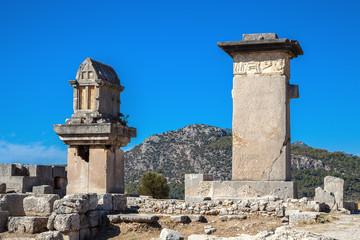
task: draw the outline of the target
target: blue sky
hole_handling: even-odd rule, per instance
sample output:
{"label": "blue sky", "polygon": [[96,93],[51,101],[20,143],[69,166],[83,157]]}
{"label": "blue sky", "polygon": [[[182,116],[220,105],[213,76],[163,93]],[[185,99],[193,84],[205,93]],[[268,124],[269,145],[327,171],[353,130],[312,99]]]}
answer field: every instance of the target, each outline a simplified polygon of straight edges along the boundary
{"label": "blue sky", "polygon": [[128,147],[138,144],[150,135],[178,129],[186,125],[200,123],[231,129],[232,113],[232,59],[217,46],[217,42],[241,40],[243,33],[276,32],[279,37],[298,40],[305,54],[291,61],[291,83],[300,85],[300,98],[291,100],[291,115],[292,141],[301,140],[314,147],[348,152],[360,155],[360,81],[358,73],[359,57],[360,21],[358,15],[360,8],[358,1],[160,1],[13,1],[2,0],[0,4],[0,57],[1,75],[0,162],[17,162],[29,164],[54,164],[66,162],[66,148],[53,131],[53,124],[62,123],[72,115],[72,89],[67,80],[75,79],[77,68],[85,58],[89,57],[113,66],[126,90],[121,95],[121,112],[130,115],[130,125],[137,128],[138,136]]}

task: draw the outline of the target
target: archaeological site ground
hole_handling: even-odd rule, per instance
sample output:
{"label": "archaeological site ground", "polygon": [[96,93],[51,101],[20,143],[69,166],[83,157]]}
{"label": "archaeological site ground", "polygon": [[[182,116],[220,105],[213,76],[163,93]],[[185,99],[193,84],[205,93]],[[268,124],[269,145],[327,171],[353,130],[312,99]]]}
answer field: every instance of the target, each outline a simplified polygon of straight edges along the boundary
{"label": "archaeological site ground", "polygon": [[[124,148],[137,134],[137,129],[127,125],[121,110],[121,93],[125,90],[115,70],[110,66],[87,57],[78,69],[75,80],[69,81],[73,91],[73,114],[62,124],[54,124],[54,130],[64,144],[68,145],[67,166],[0,164],[0,239],[47,240],[126,239],[138,239],[241,240],[310,239],[314,240],[337,239],[360,239],[360,219],[357,202],[348,200],[345,196],[345,181],[340,177],[326,176],[315,190],[312,197],[299,197],[298,187],[291,174],[291,151],[290,102],[300,97],[299,85],[290,84],[290,62],[304,54],[298,41],[279,37],[274,33],[244,34],[242,41],[219,42],[218,46],[233,59],[233,86],[232,90],[233,108],[231,138],[231,179],[223,179],[221,175],[212,174],[223,170],[210,165],[204,171],[184,173],[177,181],[185,184],[184,199],[158,199],[151,196],[125,193],[125,176],[130,170],[126,168]],[[226,133],[199,125],[202,131],[219,132],[225,137],[229,137]],[[156,170],[161,173],[166,169],[156,169],[140,165],[141,170]],[[161,141],[160,136],[153,136],[147,140],[155,143]],[[313,160],[317,168],[326,168],[326,164]],[[223,157],[217,157],[214,161],[224,161]],[[297,164],[301,164],[301,157],[297,156]],[[181,167],[174,165],[169,167],[173,169]],[[141,149],[143,154],[150,149]],[[165,160],[154,158],[157,162]],[[186,137],[184,132],[179,137]]]}

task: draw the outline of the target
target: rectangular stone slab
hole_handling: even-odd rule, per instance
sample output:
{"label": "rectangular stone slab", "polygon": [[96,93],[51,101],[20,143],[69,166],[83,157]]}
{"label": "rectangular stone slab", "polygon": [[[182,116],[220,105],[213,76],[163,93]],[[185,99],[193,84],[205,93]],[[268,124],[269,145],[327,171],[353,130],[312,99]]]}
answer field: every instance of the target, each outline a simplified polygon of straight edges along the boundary
{"label": "rectangular stone slab", "polygon": [[[195,186],[193,184],[193,189],[189,190],[185,190],[188,192],[197,193],[196,195],[187,195],[185,200],[188,202],[192,202],[192,200],[200,197],[203,198],[207,197],[213,200],[232,200],[247,199],[256,198],[264,196],[269,195],[277,196],[283,199],[292,198],[297,198],[296,185],[294,182],[290,181],[221,181],[202,181],[199,185]],[[190,185],[185,184],[186,187]]]}

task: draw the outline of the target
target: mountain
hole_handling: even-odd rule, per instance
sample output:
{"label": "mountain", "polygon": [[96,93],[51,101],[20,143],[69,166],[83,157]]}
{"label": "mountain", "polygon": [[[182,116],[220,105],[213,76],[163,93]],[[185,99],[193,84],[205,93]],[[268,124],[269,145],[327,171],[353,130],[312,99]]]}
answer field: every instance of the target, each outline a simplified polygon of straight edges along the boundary
{"label": "mountain", "polygon": [[[170,196],[174,198],[183,198],[183,189],[184,173],[203,173],[212,174],[216,180],[231,180],[232,139],[231,130],[200,124],[195,125],[189,125],[180,129],[150,136],[141,143],[125,153],[125,180],[128,192],[133,192],[143,173],[147,171],[154,171],[163,174],[167,179],[171,186]],[[354,155],[348,154],[341,152],[329,152],[325,150],[310,147],[303,142],[297,141],[292,146],[292,153],[291,157],[292,167],[292,179],[297,182],[299,197],[306,196],[311,198],[314,194],[314,189],[319,186],[323,186],[323,178],[328,175],[340,177],[345,180],[345,191],[347,199],[360,199],[360,158]]]}
{"label": "mountain", "polygon": [[297,141],[291,144],[294,145],[304,147],[310,147],[308,145],[303,142],[299,141]]}

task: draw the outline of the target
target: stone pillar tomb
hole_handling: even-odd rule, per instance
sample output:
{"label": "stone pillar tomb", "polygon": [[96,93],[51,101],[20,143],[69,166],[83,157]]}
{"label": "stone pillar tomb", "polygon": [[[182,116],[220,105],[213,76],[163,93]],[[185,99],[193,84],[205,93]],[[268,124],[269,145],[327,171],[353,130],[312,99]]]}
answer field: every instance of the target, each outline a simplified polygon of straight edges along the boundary
{"label": "stone pillar tomb", "polygon": [[189,200],[201,197],[209,197],[216,199],[255,197],[265,195],[276,195],[283,198],[296,197],[296,186],[291,182],[290,135],[290,99],[299,97],[298,86],[289,84],[290,74],[290,60],[304,53],[296,40],[279,39],[275,33],[264,33],[262,34],[243,34],[243,41],[219,42],[218,46],[233,58],[233,88],[232,92],[233,102],[233,110],[232,131],[233,135],[232,154],[232,181],[220,182],[201,180],[195,189],[189,179],[209,179],[209,176],[191,174],[184,178],[188,180],[185,184],[185,195]]}
{"label": "stone pillar tomb", "polygon": [[120,93],[123,91],[124,87],[120,85],[120,81],[116,73],[111,66],[101,63],[89,58],[87,58],[80,66],[76,76],[76,80],[69,81],[73,89],[73,103],[74,113],[71,118],[66,120],[66,124],[58,124],[54,125],[54,131],[66,145],[69,145],[68,154],[67,179],[68,177],[67,194],[82,193],[124,193],[124,152],[119,148],[126,146],[132,138],[136,137],[136,129],[122,125],[120,119]]}

